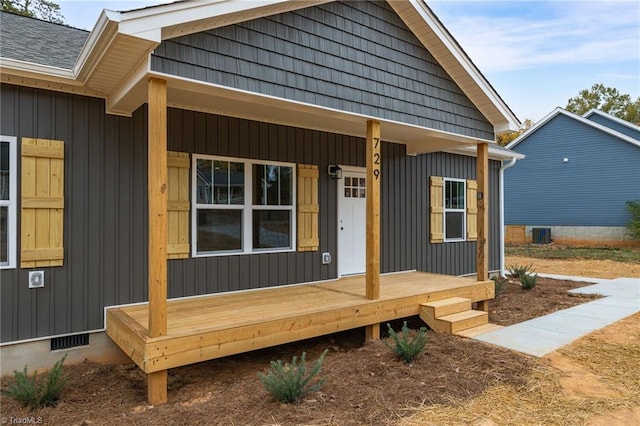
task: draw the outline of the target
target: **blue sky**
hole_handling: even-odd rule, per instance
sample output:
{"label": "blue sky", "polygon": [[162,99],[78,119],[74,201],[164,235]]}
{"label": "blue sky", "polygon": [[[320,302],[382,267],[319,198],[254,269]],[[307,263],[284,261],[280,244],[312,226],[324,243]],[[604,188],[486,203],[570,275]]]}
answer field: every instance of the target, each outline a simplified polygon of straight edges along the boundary
{"label": "blue sky", "polygon": [[[499,1],[483,1],[479,0],[455,1],[427,1],[430,6],[489,81],[521,120],[527,119],[539,120],[558,106],[564,107],[568,99],[577,95],[579,91],[598,83],[617,88],[620,92],[630,94],[634,99],[640,96],[640,2],[636,1]],[[164,3],[168,1],[86,1],[60,0],[62,12],[68,25],[91,30],[102,8],[124,10]]]}

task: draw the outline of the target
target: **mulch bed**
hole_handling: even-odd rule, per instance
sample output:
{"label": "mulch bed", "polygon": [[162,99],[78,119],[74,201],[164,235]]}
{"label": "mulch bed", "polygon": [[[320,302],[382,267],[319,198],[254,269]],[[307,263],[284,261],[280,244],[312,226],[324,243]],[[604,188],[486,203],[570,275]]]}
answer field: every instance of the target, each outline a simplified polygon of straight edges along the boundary
{"label": "mulch bed", "polygon": [[[326,425],[387,425],[416,412],[417,407],[436,404],[455,405],[480,395],[489,387],[498,384],[507,384],[517,388],[524,385],[531,370],[543,364],[537,359],[468,339],[428,332],[429,342],[424,353],[412,364],[406,364],[396,358],[382,340],[364,344],[364,332],[360,329],[290,344],[170,370],[169,404],[154,407],[146,405],[146,376],[134,365],[104,365],[87,363],[66,367],[69,382],[58,405],[31,412],[10,398],[2,397],[2,422],[31,417],[43,424],[77,424],[92,425],[131,424],[298,425],[303,424]],[[566,290],[588,284],[539,278],[538,284],[534,289],[526,291],[511,283],[505,285],[505,292],[490,304],[490,321],[503,325],[511,324],[591,300],[568,295]],[[319,392],[308,395],[301,403],[288,405],[275,402],[262,387],[256,373],[267,368],[271,360],[280,359],[289,360],[307,350],[309,365],[328,347],[328,352],[320,373],[326,384]],[[409,325],[416,328],[422,325],[418,318],[409,318]],[[399,321],[392,325],[398,331],[403,322]],[[10,378],[3,377],[3,389]]]}

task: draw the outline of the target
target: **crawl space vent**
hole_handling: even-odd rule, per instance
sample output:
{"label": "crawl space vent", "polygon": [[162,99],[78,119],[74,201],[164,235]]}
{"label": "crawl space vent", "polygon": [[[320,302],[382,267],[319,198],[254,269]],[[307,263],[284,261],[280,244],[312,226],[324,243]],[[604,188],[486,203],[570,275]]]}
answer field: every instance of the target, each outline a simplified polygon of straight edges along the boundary
{"label": "crawl space vent", "polygon": [[78,335],[66,336],[62,337],[52,338],[51,341],[51,351],[73,348],[73,347],[84,346],[89,345],[89,334],[80,334]]}

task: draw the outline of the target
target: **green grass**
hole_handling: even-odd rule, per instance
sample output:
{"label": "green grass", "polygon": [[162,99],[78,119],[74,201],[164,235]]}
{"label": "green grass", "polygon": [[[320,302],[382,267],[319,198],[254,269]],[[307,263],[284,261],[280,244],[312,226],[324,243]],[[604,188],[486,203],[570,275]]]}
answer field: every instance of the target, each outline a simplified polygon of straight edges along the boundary
{"label": "green grass", "polygon": [[636,248],[601,248],[557,246],[553,245],[549,246],[523,245],[509,245],[505,247],[505,256],[518,256],[545,259],[580,259],[603,260],[610,260],[627,263],[640,263],[640,249]]}

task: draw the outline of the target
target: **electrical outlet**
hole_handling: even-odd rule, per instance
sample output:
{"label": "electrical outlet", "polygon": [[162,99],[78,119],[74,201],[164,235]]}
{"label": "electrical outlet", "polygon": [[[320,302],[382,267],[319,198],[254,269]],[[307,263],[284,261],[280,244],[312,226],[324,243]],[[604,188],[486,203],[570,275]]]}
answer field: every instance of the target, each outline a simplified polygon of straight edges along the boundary
{"label": "electrical outlet", "polygon": [[45,283],[44,278],[44,272],[45,271],[42,270],[38,271],[29,271],[28,277],[29,281],[29,288],[43,288]]}
{"label": "electrical outlet", "polygon": [[327,253],[322,253],[322,264],[330,264],[332,260],[331,255],[329,252],[325,252]]}

